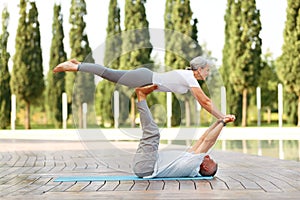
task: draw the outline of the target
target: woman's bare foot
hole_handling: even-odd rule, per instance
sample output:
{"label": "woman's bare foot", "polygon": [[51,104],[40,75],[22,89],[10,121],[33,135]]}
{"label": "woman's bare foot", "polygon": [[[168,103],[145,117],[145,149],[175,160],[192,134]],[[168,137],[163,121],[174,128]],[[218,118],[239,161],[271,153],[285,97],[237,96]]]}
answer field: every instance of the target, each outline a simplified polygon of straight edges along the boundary
{"label": "woman's bare foot", "polygon": [[61,63],[54,68],[53,71],[54,73],[58,72],[73,71],[77,71],[78,69],[78,65],[81,63],[75,59],[71,59],[71,60]]}
{"label": "woman's bare foot", "polygon": [[136,88],[135,91],[137,95],[138,99],[138,101],[141,101],[146,99],[147,95],[154,91],[154,90],[158,88],[158,86],[156,85],[146,85],[148,86],[140,87]]}

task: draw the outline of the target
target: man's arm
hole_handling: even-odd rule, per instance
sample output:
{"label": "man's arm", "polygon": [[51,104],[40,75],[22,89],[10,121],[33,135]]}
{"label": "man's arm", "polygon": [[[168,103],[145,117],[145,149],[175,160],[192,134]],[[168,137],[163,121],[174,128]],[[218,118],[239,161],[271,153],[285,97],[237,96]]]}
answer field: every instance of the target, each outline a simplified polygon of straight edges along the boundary
{"label": "man's arm", "polygon": [[223,120],[219,120],[214,123],[199,139],[193,146],[190,150],[190,152],[192,151],[195,153],[204,153],[208,152],[209,149],[213,147],[217,140],[219,135],[220,135],[221,131],[225,124],[229,122],[233,122],[235,120],[235,116],[233,115],[226,115],[226,116]]}
{"label": "man's arm", "polygon": [[205,132],[197,141],[192,147],[193,148],[189,149],[189,152],[196,152],[196,151],[198,148],[203,142],[210,132],[211,131],[218,125],[219,121],[219,120],[217,121],[205,131]]}
{"label": "man's arm", "polygon": [[203,153],[207,153],[209,149],[211,149],[216,142],[217,139],[220,134],[223,127],[224,127],[223,123],[218,123],[215,128],[211,130],[203,140],[202,142],[197,148],[194,152],[194,153],[198,154]]}

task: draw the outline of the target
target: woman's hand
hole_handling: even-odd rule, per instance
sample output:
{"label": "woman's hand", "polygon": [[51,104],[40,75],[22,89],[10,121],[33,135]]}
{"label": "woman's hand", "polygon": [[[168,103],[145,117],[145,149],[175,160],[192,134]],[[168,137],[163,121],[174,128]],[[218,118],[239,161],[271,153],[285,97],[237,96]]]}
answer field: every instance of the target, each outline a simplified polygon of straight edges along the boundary
{"label": "woman's hand", "polygon": [[236,118],[235,119],[235,115],[234,115],[228,114],[230,115],[226,115],[223,120],[225,123],[232,122],[234,122]]}

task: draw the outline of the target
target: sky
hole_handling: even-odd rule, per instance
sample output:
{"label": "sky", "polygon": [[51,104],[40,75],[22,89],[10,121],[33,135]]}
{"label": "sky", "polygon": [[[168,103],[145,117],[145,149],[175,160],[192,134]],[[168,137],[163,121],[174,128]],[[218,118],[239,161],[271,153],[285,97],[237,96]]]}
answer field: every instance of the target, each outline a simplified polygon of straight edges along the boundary
{"label": "sky", "polygon": [[[193,12],[193,18],[198,18],[198,41],[200,45],[206,44],[206,48],[212,52],[212,56],[217,58],[216,65],[220,65],[222,61],[222,51],[224,44],[224,28],[225,26],[224,17],[226,9],[227,0],[190,0],[191,8]],[[262,40],[262,49],[264,54],[268,50],[273,53],[273,58],[278,57],[281,53],[281,47],[283,43],[283,34],[286,16],[287,0],[256,0],[257,7],[260,11],[261,17],[262,29],[260,33]],[[68,34],[70,27],[68,20],[71,0],[35,0],[38,8],[43,56],[44,71],[46,74],[49,68],[50,50],[52,34],[52,25],[53,9],[54,3],[62,3],[63,23],[65,36],[64,43],[68,57],[70,53]],[[85,16],[86,30],[91,48],[94,49],[105,43],[109,0],[85,0],[87,7],[87,15]],[[6,5],[10,14],[10,18],[8,30],[10,34],[8,44],[8,50],[12,58],[15,51],[15,45],[14,45],[19,16],[19,0],[0,0],[0,12]],[[153,28],[164,29],[164,21],[165,1],[157,0],[148,0],[145,5],[146,9],[147,19],[149,23],[149,28]],[[121,11],[121,27],[124,28],[124,12],[125,0],[118,0]],[[9,66],[11,70],[12,64],[12,59],[10,59]],[[0,27],[1,34],[2,32],[2,27]]]}

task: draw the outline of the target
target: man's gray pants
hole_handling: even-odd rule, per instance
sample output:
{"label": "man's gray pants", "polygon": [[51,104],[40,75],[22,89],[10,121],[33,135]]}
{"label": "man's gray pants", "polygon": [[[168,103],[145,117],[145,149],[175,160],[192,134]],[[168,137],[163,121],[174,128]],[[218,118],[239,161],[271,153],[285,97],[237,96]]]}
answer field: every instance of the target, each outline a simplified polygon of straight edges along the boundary
{"label": "man's gray pants", "polygon": [[137,105],[138,110],[140,114],[141,126],[142,126],[143,134],[134,158],[134,162],[133,170],[135,174],[139,177],[143,177],[152,175],[154,171],[155,164],[157,160],[158,156],[158,149],[160,137],[159,129],[157,125],[154,121],[146,101],[144,100],[145,101],[138,102]]}

